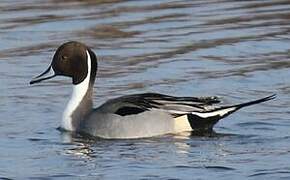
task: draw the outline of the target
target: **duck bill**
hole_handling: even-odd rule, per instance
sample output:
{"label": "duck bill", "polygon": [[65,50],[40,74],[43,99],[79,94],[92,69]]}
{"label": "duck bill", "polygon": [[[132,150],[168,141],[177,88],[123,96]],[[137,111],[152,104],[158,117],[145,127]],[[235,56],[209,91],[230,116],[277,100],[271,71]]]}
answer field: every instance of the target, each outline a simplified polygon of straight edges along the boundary
{"label": "duck bill", "polygon": [[51,66],[49,66],[49,68],[44,72],[31,80],[30,83],[31,84],[39,83],[39,82],[50,79],[55,77],[56,75],[53,70]]}

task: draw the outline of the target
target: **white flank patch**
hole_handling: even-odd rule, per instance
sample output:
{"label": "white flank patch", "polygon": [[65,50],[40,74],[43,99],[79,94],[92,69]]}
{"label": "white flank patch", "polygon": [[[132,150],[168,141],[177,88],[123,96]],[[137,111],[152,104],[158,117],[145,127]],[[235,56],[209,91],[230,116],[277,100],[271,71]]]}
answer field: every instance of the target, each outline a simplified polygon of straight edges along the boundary
{"label": "white flank patch", "polygon": [[205,118],[216,116],[216,115],[223,116],[228,113],[236,109],[236,107],[232,107],[230,108],[224,109],[211,112],[205,113],[193,112],[191,113],[200,117]]}
{"label": "white flank patch", "polygon": [[188,116],[186,115],[181,116],[176,118],[174,118],[174,130],[177,134],[178,133],[186,131],[191,131],[192,129],[188,120]]}
{"label": "white flank patch", "polygon": [[79,105],[87,92],[89,85],[91,69],[91,60],[90,55],[88,51],[86,51],[87,55],[88,71],[88,73],[85,79],[80,83],[76,85],[73,85],[73,90],[71,98],[68,103],[66,108],[64,111],[61,126],[64,129],[69,131],[73,131],[75,130],[73,126],[72,125],[72,120],[71,116],[76,109]]}

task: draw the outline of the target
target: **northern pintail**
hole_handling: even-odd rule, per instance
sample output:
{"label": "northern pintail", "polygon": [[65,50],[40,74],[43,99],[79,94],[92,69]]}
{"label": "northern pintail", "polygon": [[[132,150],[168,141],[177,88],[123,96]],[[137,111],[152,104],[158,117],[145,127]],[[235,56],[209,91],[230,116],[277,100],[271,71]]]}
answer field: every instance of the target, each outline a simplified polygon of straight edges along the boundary
{"label": "northern pintail", "polygon": [[97,70],[97,58],[93,51],[85,45],[79,42],[68,42],[61,45],[57,50],[50,65],[46,71],[31,80],[30,84],[38,83],[44,80],[50,79],[56,76],[66,76],[72,78],[73,90],[72,95],[63,114],[61,125],[61,129],[74,132],[86,134],[103,138],[140,138],[187,131],[211,131],[213,127],[219,120],[244,107],[274,99],[275,95],[240,104],[227,106],[220,106],[216,105],[221,101],[216,97],[177,97],[154,93],[149,93],[128,95],[109,100],[94,110],[92,100],[93,88]]}

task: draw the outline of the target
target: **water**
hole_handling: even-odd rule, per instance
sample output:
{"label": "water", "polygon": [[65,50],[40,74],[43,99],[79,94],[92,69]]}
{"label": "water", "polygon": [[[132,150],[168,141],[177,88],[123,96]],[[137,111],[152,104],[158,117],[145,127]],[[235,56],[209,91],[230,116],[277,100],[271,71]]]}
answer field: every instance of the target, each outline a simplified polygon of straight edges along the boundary
{"label": "water", "polygon": [[[290,4],[289,0],[241,1],[228,0],[172,1],[121,1],[117,0],[95,1],[67,1],[51,0],[7,1],[0,1],[0,115],[0,178],[19,179],[290,179],[290,123],[289,119],[290,67]],[[46,69],[57,46],[69,40],[77,40],[85,43],[95,51],[99,58],[99,70],[94,99],[96,107],[109,98],[132,93],[157,92],[174,95],[198,96],[203,95],[217,95],[223,97],[223,104],[236,103],[262,97],[274,93],[278,93],[278,99],[242,110],[220,122],[215,128],[217,134],[210,136],[195,136],[187,133],[135,140],[92,140],[60,133],[56,128],[60,125],[60,117],[71,91],[70,81],[64,77],[34,86],[27,85],[31,78]]]}

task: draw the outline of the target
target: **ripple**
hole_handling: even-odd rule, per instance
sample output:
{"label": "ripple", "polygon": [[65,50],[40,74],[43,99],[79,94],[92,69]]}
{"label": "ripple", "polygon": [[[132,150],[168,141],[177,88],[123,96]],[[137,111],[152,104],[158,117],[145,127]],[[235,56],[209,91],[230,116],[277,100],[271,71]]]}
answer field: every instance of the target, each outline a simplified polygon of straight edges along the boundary
{"label": "ripple", "polygon": [[14,180],[12,178],[2,177],[0,177],[1,180]]}
{"label": "ripple", "polygon": [[113,26],[112,26],[106,25],[108,26],[99,26],[75,33],[79,36],[85,36],[83,37],[91,36],[94,38],[100,39],[107,38],[127,38],[135,36],[133,35],[138,35],[139,33],[135,31],[136,32],[126,32],[119,29]]}
{"label": "ripple", "polygon": [[210,169],[216,170],[219,171],[230,171],[237,170],[231,167],[221,166],[205,166],[205,168]]}
{"label": "ripple", "polygon": [[272,170],[274,171],[268,170],[261,170],[258,172],[248,176],[249,177],[260,177],[272,175],[281,175],[283,174],[290,175],[290,170]]}

